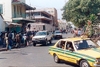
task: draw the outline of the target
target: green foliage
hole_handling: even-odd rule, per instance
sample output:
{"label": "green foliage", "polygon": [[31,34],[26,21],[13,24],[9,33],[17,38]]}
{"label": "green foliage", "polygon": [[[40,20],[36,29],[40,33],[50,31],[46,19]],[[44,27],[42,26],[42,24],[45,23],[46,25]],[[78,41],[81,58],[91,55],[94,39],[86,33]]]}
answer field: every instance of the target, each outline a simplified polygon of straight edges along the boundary
{"label": "green foliage", "polygon": [[97,18],[97,13],[99,13],[100,11],[100,0],[69,0],[65,5],[62,10],[63,10],[63,14],[61,15],[63,15],[63,19],[65,19],[65,20],[73,22],[74,25],[78,27],[81,27],[85,25],[87,21],[87,20],[91,20],[94,24],[94,22]]}

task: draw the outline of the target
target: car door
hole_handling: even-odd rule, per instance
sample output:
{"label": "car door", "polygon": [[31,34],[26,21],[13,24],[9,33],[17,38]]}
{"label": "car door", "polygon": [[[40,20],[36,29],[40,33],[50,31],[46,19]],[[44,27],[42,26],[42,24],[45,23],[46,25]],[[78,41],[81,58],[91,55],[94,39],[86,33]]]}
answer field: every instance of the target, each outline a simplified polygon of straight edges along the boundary
{"label": "car door", "polygon": [[65,57],[65,61],[68,61],[73,63],[77,63],[76,56],[75,57],[76,54],[74,49],[73,44],[71,41],[67,41],[65,47],[64,55]]}
{"label": "car door", "polygon": [[56,50],[57,54],[56,52],[57,56],[61,59],[64,59],[64,51],[65,45],[65,41],[60,40],[57,44],[56,47],[57,47]]}

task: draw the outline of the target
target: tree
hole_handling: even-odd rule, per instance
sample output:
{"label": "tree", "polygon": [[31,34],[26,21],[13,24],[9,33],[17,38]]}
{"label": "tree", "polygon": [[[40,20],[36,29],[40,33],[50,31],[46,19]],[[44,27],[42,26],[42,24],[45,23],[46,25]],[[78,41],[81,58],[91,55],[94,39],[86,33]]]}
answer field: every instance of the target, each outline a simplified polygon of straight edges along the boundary
{"label": "tree", "polygon": [[100,11],[100,0],[69,0],[65,5],[62,10],[63,10],[63,15],[62,13],[63,19],[67,20],[65,21],[69,21],[73,22],[74,25],[78,27],[81,27],[85,25],[87,21],[87,20],[91,20],[93,24],[94,23],[96,22],[94,22],[97,18],[97,13],[99,13]]}

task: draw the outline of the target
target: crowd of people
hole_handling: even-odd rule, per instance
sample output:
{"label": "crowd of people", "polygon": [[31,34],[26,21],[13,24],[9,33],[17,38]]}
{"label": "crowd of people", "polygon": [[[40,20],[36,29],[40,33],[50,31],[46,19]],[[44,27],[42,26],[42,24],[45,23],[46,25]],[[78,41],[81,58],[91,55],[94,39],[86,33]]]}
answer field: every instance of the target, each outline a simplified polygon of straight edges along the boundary
{"label": "crowd of people", "polygon": [[83,29],[79,28],[80,29],[75,28],[70,32],[74,34],[74,37],[83,35],[84,33]]}
{"label": "crowd of people", "polygon": [[36,32],[32,31],[34,32],[29,31],[24,33],[22,32],[17,32],[14,31],[10,32],[1,32],[0,35],[0,46],[4,48],[8,48],[6,49],[11,50],[12,48],[16,48],[25,47],[29,45],[32,41],[32,36],[34,36]]}

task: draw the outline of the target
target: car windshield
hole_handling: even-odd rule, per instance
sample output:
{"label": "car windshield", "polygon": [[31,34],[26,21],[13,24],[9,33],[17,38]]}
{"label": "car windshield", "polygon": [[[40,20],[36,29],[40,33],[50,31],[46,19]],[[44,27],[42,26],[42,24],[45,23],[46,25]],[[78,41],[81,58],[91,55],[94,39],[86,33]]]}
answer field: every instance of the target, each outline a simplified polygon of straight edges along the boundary
{"label": "car windshield", "polygon": [[44,35],[47,35],[47,33],[45,32],[38,32],[37,31],[36,36]]}
{"label": "car windshield", "polygon": [[62,33],[60,31],[56,31],[55,34],[58,33]]}
{"label": "car windshield", "polygon": [[95,43],[90,40],[83,40],[79,41],[75,41],[74,43],[77,50],[86,49],[90,48],[94,48],[98,47]]}

